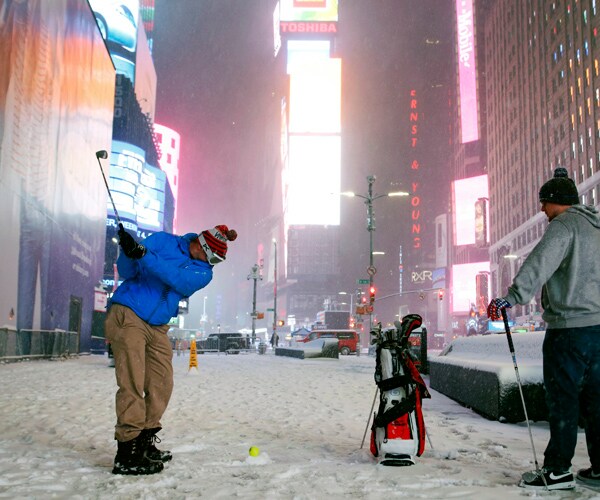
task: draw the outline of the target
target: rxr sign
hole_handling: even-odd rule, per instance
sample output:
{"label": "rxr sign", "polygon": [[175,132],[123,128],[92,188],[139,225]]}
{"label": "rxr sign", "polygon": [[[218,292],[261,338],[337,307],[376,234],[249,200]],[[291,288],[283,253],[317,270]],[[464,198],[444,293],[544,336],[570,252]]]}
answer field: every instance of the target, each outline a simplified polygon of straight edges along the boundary
{"label": "rxr sign", "polygon": [[432,271],[428,270],[424,270],[420,271],[412,271],[411,276],[411,282],[415,284],[422,284],[428,281],[432,282]]}

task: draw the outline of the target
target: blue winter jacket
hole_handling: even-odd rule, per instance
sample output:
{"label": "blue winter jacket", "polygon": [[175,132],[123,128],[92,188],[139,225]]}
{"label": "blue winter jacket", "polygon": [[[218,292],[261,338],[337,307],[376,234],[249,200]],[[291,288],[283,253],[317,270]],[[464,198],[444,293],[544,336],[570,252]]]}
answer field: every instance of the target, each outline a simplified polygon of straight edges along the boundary
{"label": "blue winter jacket", "polygon": [[180,300],[205,287],[213,279],[212,266],[206,262],[192,258],[189,251],[190,244],[198,235],[194,233],[179,236],[164,232],[156,232],[141,242],[146,248],[145,256],[137,260],[128,258],[121,252],[117,263],[119,274],[124,280],[111,298],[111,303],[118,303],[131,309],[143,320],[151,325],[166,325],[172,317],[177,316]]}

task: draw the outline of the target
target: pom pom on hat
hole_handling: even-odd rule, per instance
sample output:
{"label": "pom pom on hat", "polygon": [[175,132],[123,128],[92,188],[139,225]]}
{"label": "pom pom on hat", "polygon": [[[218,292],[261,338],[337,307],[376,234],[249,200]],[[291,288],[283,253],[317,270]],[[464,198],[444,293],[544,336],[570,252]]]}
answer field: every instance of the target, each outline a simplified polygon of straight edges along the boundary
{"label": "pom pom on hat", "polygon": [[541,188],[539,192],[539,198],[540,202],[547,202],[562,205],[573,205],[579,203],[579,198],[577,188],[573,180],[569,178],[567,169],[563,167],[557,167],[554,172],[554,177],[545,183]]}
{"label": "pom pom on hat", "polygon": [[217,225],[213,229],[202,231],[198,236],[199,241],[207,257],[207,259],[210,264],[214,265],[225,260],[228,247],[227,244],[228,241],[234,241],[237,237],[237,233],[234,229],[230,229],[225,225]]}

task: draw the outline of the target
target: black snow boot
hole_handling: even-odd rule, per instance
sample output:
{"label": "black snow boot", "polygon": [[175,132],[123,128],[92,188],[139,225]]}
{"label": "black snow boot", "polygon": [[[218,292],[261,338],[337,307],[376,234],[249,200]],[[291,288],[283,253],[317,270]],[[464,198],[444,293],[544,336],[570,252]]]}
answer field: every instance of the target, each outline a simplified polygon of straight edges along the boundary
{"label": "black snow boot", "polygon": [[134,475],[148,475],[158,473],[163,470],[163,463],[151,460],[145,456],[145,439],[141,434],[132,440],[124,442],[118,441],[118,449],[114,461],[113,474]]}
{"label": "black snow boot", "polygon": [[159,443],[162,441],[156,435],[162,428],[155,428],[153,429],[146,429],[142,431],[141,436],[144,441],[145,455],[148,459],[159,462],[167,462],[173,459],[171,451],[165,450],[160,450],[156,448],[155,443]]}

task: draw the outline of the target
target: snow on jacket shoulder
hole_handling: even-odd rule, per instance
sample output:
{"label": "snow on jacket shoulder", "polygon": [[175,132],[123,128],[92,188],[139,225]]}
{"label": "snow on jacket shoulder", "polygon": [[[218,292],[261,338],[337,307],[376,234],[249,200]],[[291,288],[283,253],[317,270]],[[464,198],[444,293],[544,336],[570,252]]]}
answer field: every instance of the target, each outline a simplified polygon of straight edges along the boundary
{"label": "snow on jacket shoulder", "polygon": [[159,232],[153,234],[141,242],[146,248],[146,256],[136,260],[127,258],[122,252],[118,260],[119,275],[126,280],[117,289],[111,299],[111,303],[117,303],[130,308],[143,320],[152,325],[160,325],[167,324],[171,318],[177,315],[180,300],[205,287],[212,279],[212,266],[205,262],[191,258],[189,250],[190,242],[198,236],[194,232],[181,236],[173,235],[165,232]]}
{"label": "snow on jacket shoulder", "polygon": [[600,324],[600,294],[598,290],[600,279],[600,218],[598,212],[594,207],[582,205],[574,205],[551,221],[541,239],[531,252],[519,270],[505,298],[510,304],[527,304],[538,290],[542,289],[543,318],[550,328],[566,328],[590,326]]}

